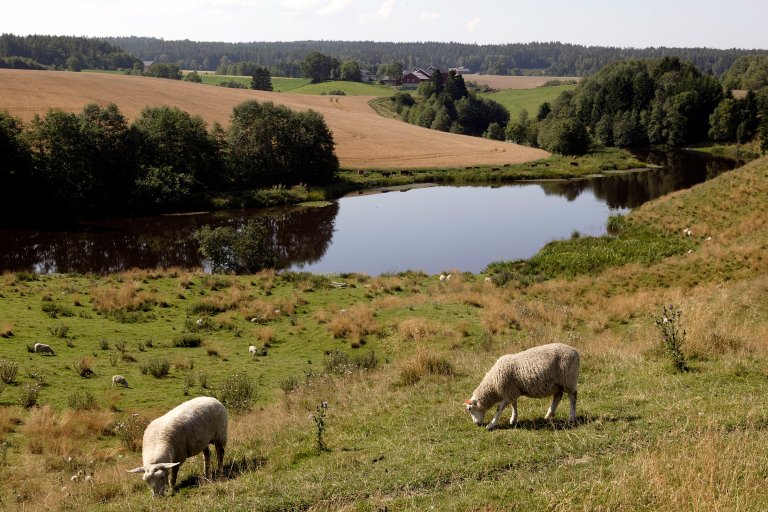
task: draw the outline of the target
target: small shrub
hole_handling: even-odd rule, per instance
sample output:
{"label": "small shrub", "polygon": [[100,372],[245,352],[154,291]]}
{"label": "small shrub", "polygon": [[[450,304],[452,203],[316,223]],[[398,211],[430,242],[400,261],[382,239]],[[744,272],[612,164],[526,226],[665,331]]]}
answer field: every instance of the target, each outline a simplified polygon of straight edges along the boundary
{"label": "small shrub", "polygon": [[3,359],[0,359],[0,381],[7,384],[14,382],[18,371],[19,365],[15,362]]}
{"label": "small shrub", "polygon": [[138,414],[132,414],[120,422],[115,423],[112,430],[117,438],[121,440],[125,447],[132,452],[138,452],[141,450],[143,434],[150,421]]}
{"label": "small shrub", "polygon": [[15,274],[15,278],[17,283],[24,282],[38,281],[38,275],[32,272],[20,271]]}
{"label": "small shrub", "polygon": [[75,364],[74,362],[73,368],[77,374],[84,378],[89,378],[95,374],[92,368],[92,362],[90,358],[86,357],[81,357]]}
{"label": "small shrub", "polygon": [[68,404],[70,408],[77,410],[93,410],[98,408],[95,396],[88,391],[83,392],[79,391],[76,391],[68,397]]}
{"label": "small shrub", "polygon": [[42,311],[49,315],[51,318],[66,317],[70,317],[75,315],[74,311],[69,307],[64,305],[58,304],[52,301],[44,301],[41,307]]}
{"label": "small shrub", "polygon": [[101,350],[109,350],[109,346],[110,346],[109,340],[105,338],[101,338],[99,341],[99,346]]}
{"label": "small shrub", "polygon": [[51,327],[50,326],[49,330],[52,336],[59,338],[65,338],[69,331],[69,326],[63,323],[59,323],[57,326]]}
{"label": "small shrub", "polygon": [[151,357],[139,367],[143,375],[149,374],[156,378],[163,378],[169,374],[171,365],[167,358],[161,357]]}
{"label": "small shrub", "polygon": [[115,347],[120,353],[124,353],[127,349],[127,344],[125,340],[117,340],[115,343]]}
{"label": "small shrub", "polygon": [[368,370],[376,368],[378,364],[378,360],[375,354],[372,350],[363,355],[351,357],[346,353],[339,350],[332,350],[327,353],[323,363],[324,365],[324,371],[326,374],[337,375],[349,374],[358,370]]}
{"label": "small shrub", "polygon": [[20,394],[18,398],[18,403],[23,407],[28,409],[34,407],[37,403],[40,387],[37,383],[26,383],[21,387]]}
{"label": "small shrub", "polygon": [[182,334],[182,335],[175,337],[172,342],[172,346],[176,347],[185,348],[194,348],[202,346],[202,338],[199,336],[191,334]]}
{"label": "small shrub", "polygon": [[301,380],[294,376],[290,376],[279,380],[278,385],[281,390],[287,394],[288,394],[298,389],[301,384]]}
{"label": "small shrub", "polygon": [[201,388],[206,389],[208,388],[207,377],[207,373],[203,371],[199,371],[197,375],[197,379],[199,384]]}
{"label": "small shrub", "polygon": [[685,340],[686,334],[685,330],[681,331],[680,320],[682,312],[673,305],[669,305],[669,307],[663,307],[662,316],[656,320],[656,324],[661,334],[663,347],[665,352],[669,357],[672,363],[674,369],[678,372],[688,372],[690,368],[682,351],[682,346]]}
{"label": "small shrub", "polygon": [[120,358],[120,354],[115,351],[113,351],[109,353],[109,359],[111,366],[115,367]]}
{"label": "small shrub", "polygon": [[9,324],[0,327],[0,337],[4,338],[8,338],[13,337],[13,325]]}
{"label": "small shrub", "polygon": [[219,392],[219,399],[226,407],[239,412],[247,411],[251,406],[256,397],[256,391],[254,383],[246,373],[236,373],[225,380]]}
{"label": "small shrub", "polygon": [[196,379],[195,375],[193,371],[191,371],[184,374],[184,386],[185,388],[189,388],[194,387],[195,383],[196,383]]}
{"label": "small shrub", "polygon": [[313,422],[315,423],[316,435],[316,446],[318,453],[329,451],[324,441],[323,436],[326,428],[325,423],[326,412],[328,407],[328,402],[324,401],[316,407],[316,412],[312,417]]}

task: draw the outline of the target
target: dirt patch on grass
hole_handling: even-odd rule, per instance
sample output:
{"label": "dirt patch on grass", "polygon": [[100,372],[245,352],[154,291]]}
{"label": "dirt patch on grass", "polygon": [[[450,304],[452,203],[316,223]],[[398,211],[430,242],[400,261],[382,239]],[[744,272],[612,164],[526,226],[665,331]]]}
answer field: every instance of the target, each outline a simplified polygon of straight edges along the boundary
{"label": "dirt patch on grass", "polygon": [[[42,114],[51,108],[60,108],[66,111],[78,112],[88,103],[115,103],[129,120],[136,118],[144,107],[165,105],[176,106],[188,112],[199,115],[209,123],[218,122],[227,126],[233,106],[247,100],[270,101],[298,110],[312,109],[322,114],[333,133],[341,166],[347,168],[375,168],[390,169],[456,167],[526,162],[546,157],[548,152],[507,143],[434,131],[378,116],[368,104],[370,96],[321,96],[222,88],[187,82],[115,74],[12,70],[0,70],[0,111],[5,110],[27,122],[36,114]],[[503,77],[508,78],[543,78],[539,77]]]}

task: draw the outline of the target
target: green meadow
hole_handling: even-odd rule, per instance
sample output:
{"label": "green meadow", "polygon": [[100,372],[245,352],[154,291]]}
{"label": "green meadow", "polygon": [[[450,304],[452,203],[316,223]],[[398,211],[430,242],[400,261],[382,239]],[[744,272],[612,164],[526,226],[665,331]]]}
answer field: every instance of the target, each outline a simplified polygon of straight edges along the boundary
{"label": "green meadow", "polygon": [[[182,269],[137,270],[104,276],[7,273],[0,277],[0,475],[0,500],[8,510],[189,510],[292,510],[766,510],[768,499],[764,484],[768,468],[766,379],[768,364],[768,221],[768,159],[762,158],[690,189],[665,196],[611,221],[613,235],[595,239],[580,236],[550,244],[531,260],[493,263],[484,274],[453,273],[450,282],[417,272],[378,276],[263,272],[246,276],[223,276]],[[212,480],[203,479],[201,456],[183,463],[174,495],[153,501],[140,477],[125,472],[141,464],[140,439],[145,423],[182,401],[201,394],[231,399],[232,382],[248,383],[253,393],[245,408],[230,407],[229,439],[223,468]],[[567,425],[567,402],[552,421],[542,419],[549,401],[520,398],[518,425],[508,427],[509,410],[502,415],[503,427],[493,432],[474,426],[461,405],[499,355],[554,341],[569,343],[582,353],[577,425]],[[689,371],[677,372],[662,340],[663,311],[671,305],[683,313],[675,325]],[[53,346],[54,357],[27,351],[35,341]],[[125,375],[130,387],[110,387],[113,374]],[[93,474],[92,482],[70,479],[76,475]]]}
{"label": "green meadow", "polygon": [[576,85],[561,85],[557,86],[538,87],[529,89],[510,89],[487,93],[479,93],[480,97],[493,100],[505,106],[509,111],[511,120],[517,119],[521,110],[526,110],[531,117],[535,117],[540,105],[545,102],[553,102],[562,92],[575,89]]}

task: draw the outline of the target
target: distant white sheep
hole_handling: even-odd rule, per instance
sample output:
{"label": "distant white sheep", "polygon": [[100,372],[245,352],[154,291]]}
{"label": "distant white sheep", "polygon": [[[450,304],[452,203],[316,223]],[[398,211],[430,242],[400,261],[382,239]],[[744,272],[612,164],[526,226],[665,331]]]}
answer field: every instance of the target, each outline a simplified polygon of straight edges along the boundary
{"label": "distant white sheep", "polygon": [[33,349],[35,353],[37,353],[55,355],[54,350],[49,345],[41,343],[35,343]]}
{"label": "distant white sheep", "polygon": [[439,282],[444,283],[446,282],[447,276],[444,274],[440,274],[439,278]]}
{"label": "distant white sheep", "polygon": [[489,431],[496,428],[502,411],[508,404],[512,404],[512,414],[509,424],[513,425],[517,420],[517,399],[521,396],[536,398],[552,396],[552,401],[544,419],[552,418],[564,392],[568,392],[570,403],[569,422],[575,422],[576,416],[577,382],[579,377],[580,363],[579,353],[572,347],[559,343],[553,343],[532,348],[519,353],[501,356],[494,365],[485,375],[480,384],[474,391],[471,398],[464,402],[466,410],[470,413],[475,424],[481,425],[487,410],[497,403],[501,402],[492,420],[487,427]]}
{"label": "distant white sheep", "polygon": [[196,321],[196,325],[198,328],[202,328],[204,326],[204,322],[202,318],[200,318]]}
{"label": "distant white sheep", "polygon": [[126,388],[129,387],[127,380],[123,375],[113,375],[112,380],[112,387],[116,386],[117,385],[121,385]]}
{"label": "distant white sheep", "polygon": [[692,236],[692,232],[690,228],[684,228],[683,230],[683,234],[687,237],[691,237]]}
{"label": "distant white sheep", "polygon": [[143,466],[127,471],[131,473],[144,473],[143,478],[149,487],[153,496],[163,496],[167,489],[173,490],[177,478],[179,467],[186,459],[202,452],[204,457],[204,473],[206,478],[210,476],[211,466],[209,444],[213,444],[216,450],[219,471],[223,465],[224,450],[227,442],[227,432],[228,418],[226,407],[213,397],[197,397],[181,404],[164,415],[152,421],[144,431],[142,454]]}
{"label": "distant white sheep", "polygon": [[256,355],[258,350],[256,346],[252,345],[250,345],[248,349],[248,351],[251,356],[255,356]]}
{"label": "distant white sheep", "polygon": [[484,282],[487,283],[492,283],[492,278],[490,276],[487,276],[484,278]]}

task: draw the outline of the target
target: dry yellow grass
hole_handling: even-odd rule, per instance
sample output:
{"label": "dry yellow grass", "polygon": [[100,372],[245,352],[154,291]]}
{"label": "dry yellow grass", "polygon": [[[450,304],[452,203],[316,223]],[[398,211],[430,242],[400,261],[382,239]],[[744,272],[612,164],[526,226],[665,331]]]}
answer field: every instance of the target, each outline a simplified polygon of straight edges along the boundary
{"label": "dry yellow grass", "polygon": [[247,100],[270,101],[297,110],[311,109],[322,114],[333,133],[337,154],[344,168],[462,167],[472,165],[515,163],[535,160],[549,156],[545,151],[501,142],[434,131],[378,116],[367,103],[373,97],[359,96],[319,96],[211,87],[188,82],[114,74],[11,70],[4,69],[0,71],[0,111],[5,110],[27,122],[36,114],[42,114],[51,108],[60,108],[66,111],[79,112],[88,103],[116,103],[126,118],[135,119],[145,107],[165,105],[176,106],[190,113],[199,115],[209,123],[218,122],[227,126],[233,106]]}

